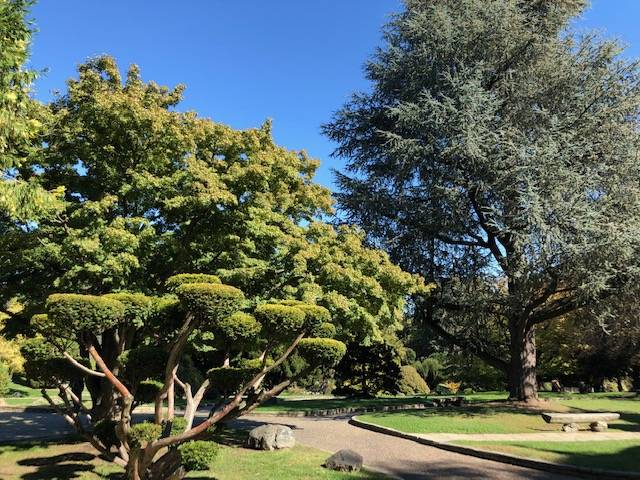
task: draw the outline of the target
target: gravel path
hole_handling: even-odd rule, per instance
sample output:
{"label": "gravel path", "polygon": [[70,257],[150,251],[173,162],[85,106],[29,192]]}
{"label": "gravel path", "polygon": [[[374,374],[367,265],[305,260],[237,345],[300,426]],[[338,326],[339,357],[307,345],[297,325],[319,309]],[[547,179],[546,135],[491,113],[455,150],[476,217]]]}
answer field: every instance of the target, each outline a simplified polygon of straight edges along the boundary
{"label": "gravel path", "polygon": [[346,448],[352,449],[363,455],[365,464],[371,468],[405,480],[432,479],[446,480],[461,479],[493,479],[497,480],[528,479],[568,480],[574,477],[563,476],[486,460],[446,451],[359,428],[348,424],[348,417],[309,417],[295,418],[252,415],[238,421],[238,425],[247,428],[264,423],[280,423],[289,426],[295,430],[295,436],[300,443],[330,452]]}

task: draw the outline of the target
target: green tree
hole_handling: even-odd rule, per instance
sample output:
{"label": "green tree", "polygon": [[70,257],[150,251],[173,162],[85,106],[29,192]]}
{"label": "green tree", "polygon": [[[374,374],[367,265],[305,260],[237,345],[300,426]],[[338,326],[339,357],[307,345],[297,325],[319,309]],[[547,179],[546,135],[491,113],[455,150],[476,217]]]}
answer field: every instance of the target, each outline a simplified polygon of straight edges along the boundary
{"label": "green tree", "polygon": [[[31,379],[42,387],[42,395],[76,430],[108,459],[124,467],[129,479],[182,479],[187,471],[195,466],[186,452],[206,447],[200,444],[185,445],[200,438],[214,425],[245,413],[284,390],[296,377],[286,378],[267,388],[265,379],[297,349],[310,368],[335,366],[346,352],[345,344],[337,340],[311,336],[320,325],[332,321],[329,313],[324,307],[301,303],[290,305],[262,303],[252,308],[241,290],[221,283],[212,275],[177,275],[169,279],[170,294],[160,297],[120,293],[100,295],[51,294],[46,301],[46,313],[34,316],[34,326],[42,337],[25,345],[26,369]],[[243,335],[244,352],[226,350],[223,362],[209,365],[206,377],[199,386],[184,382],[180,362],[197,330],[214,333],[220,343],[226,345],[237,340],[238,332],[250,331],[252,335]],[[70,385],[77,375],[102,380],[98,393],[92,391],[92,406],[88,407]],[[218,392],[221,400],[208,418],[194,425],[195,414],[202,399],[208,391]],[[134,406],[151,397],[155,405],[155,415],[152,422],[133,424],[131,414]],[[184,392],[186,403],[181,421],[176,421],[175,400],[177,386]],[[55,403],[46,391],[47,386],[58,388],[62,403]],[[85,428],[88,421],[93,428]]]}
{"label": "green tree", "polygon": [[338,386],[337,391],[343,393],[372,397],[382,393],[394,394],[399,392],[402,375],[399,354],[393,346],[383,341],[378,341],[367,345],[356,342],[348,344],[346,354],[336,369],[336,374]]}
{"label": "green tree", "polygon": [[511,398],[529,400],[537,396],[535,326],[576,310],[591,310],[604,322],[608,300],[627,291],[631,296],[636,286],[640,196],[638,151],[639,63],[622,58],[620,45],[593,35],[578,36],[570,30],[570,22],[586,6],[582,0],[406,0],[406,8],[391,21],[384,32],[385,44],[365,66],[372,92],[355,94],[324,130],[339,145],[335,154],[347,159],[346,173],[338,175],[340,206],[405,268],[438,282],[438,291],[416,311],[418,320],[508,374]]}
{"label": "green tree", "polygon": [[35,173],[31,168],[33,157],[37,157],[39,152],[39,137],[41,133],[46,112],[43,106],[29,96],[31,84],[35,77],[35,72],[23,68],[28,56],[32,30],[31,25],[26,19],[32,0],[1,0],[0,5],[0,206],[0,214],[9,218],[34,219],[59,207],[59,197],[62,191],[54,187],[52,192],[45,191],[34,178]]}
{"label": "green tree", "polygon": [[292,298],[325,305],[338,322],[339,335],[378,338],[382,329],[399,329],[407,294],[424,287],[419,278],[409,275],[393,264],[385,253],[366,246],[362,233],[352,227],[335,228],[317,219],[332,212],[330,192],[312,181],[318,162],[305,154],[274,145],[269,123],[260,128],[240,131],[176,109],[184,87],[168,88],[142,81],[138,67],[132,66],[123,80],[113,58],[99,57],[79,66],[79,77],[68,82],[68,91],[50,104],[51,121],[37,179],[46,189],[59,185],[65,187],[65,208],[61,214],[37,223],[10,223],[0,236],[0,293],[4,301],[17,297],[25,304],[25,315],[39,308],[52,291],[100,294],[121,289],[153,293],[175,272],[193,271],[216,274],[226,283],[241,289],[253,302]]}

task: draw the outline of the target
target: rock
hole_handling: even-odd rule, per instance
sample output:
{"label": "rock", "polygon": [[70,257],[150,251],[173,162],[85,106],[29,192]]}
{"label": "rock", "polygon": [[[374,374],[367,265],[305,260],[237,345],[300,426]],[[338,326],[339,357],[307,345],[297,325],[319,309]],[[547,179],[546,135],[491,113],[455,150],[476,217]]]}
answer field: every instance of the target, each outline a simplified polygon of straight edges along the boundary
{"label": "rock", "polygon": [[295,446],[295,438],[292,430],[288,426],[273,424],[267,424],[255,428],[250,431],[247,443],[249,447],[261,450],[270,450],[289,448]]}
{"label": "rock", "polygon": [[567,423],[569,424],[564,424],[562,427],[562,431],[565,432],[570,433],[574,433],[579,431],[579,427],[578,424],[574,423]]}
{"label": "rock", "polygon": [[343,449],[335,453],[326,459],[323,465],[326,468],[333,470],[345,472],[357,472],[362,468],[363,462],[363,457],[355,451],[348,449]]}
{"label": "rock", "polygon": [[597,421],[590,424],[590,429],[595,432],[603,432],[607,430],[608,429],[608,425],[606,422],[602,421]]}

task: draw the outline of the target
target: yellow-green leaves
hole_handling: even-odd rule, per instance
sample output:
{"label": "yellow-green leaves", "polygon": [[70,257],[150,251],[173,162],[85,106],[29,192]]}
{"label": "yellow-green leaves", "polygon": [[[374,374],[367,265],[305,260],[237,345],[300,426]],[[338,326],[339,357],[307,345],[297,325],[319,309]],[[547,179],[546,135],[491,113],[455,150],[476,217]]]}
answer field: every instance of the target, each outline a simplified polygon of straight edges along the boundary
{"label": "yellow-green leaves", "polygon": [[175,291],[185,309],[192,313],[203,323],[203,327],[216,324],[216,322],[240,309],[245,299],[243,292],[236,288],[228,285],[207,283],[186,283],[177,287]]}
{"label": "yellow-green leaves", "polygon": [[53,294],[48,297],[46,305],[48,318],[59,332],[87,332],[98,334],[120,322],[124,317],[126,309],[125,305],[119,301],[105,296],[100,296],[73,294]]}
{"label": "yellow-green leaves", "polygon": [[310,365],[315,366],[332,367],[338,364],[346,352],[346,345],[342,342],[328,338],[305,338],[300,341],[297,350],[298,354],[307,361]]}
{"label": "yellow-green leaves", "polygon": [[264,304],[256,307],[254,314],[262,325],[265,332],[272,338],[289,338],[302,330],[305,320],[305,314],[303,310],[295,306],[290,306],[278,304]]}

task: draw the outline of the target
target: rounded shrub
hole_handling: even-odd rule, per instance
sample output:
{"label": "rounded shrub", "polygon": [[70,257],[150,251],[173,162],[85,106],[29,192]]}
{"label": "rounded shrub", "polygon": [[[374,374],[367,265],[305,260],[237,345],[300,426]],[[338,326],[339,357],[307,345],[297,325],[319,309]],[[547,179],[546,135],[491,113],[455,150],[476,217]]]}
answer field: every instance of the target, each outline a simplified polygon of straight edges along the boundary
{"label": "rounded shrub", "polygon": [[187,471],[201,471],[208,470],[215,460],[220,450],[219,445],[212,441],[198,440],[183,443],[177,447],[181,458],[182,464]]}
{"label": "rounded shrub", "polygon": [[333,324],[326,322],[322,322],[317,328],[313,329],[310,333],[313,337],[330,338],[334,338],[337,332],[336,328]]}
{"label": "rounded shrub", "polygon": [[147,379],[140,382],[137,386],[135,393],[135,401],[138,403],[150,403],[154,401],[157,395],[163,387],[163,383],[159,381],[150,379]]}
{"label": "rounded shrub", "polygon": [[282,305],[297,307],[305,313],[305,319],[304,326],[310,333],[323,324],[331,321],[331,314],[327,309],[321,306],[296,300],[286,300],[279,302]]}
{"label": "rounded shrub", "polygon": [[292,306],[279,304],[263,304],[257,306],[254,312],[255,316],[262,325],[264,331],[272,337],[289,337],[301,331],[304,325],[305,319],[305,312],[296,306]]}
{"label": "rounded shrub", "polygon": [[60,334],[82,331],[88,331],[98,334],[115,325],[124,318],[125,308],[123,303],[117,300],[103,296],[72,294],[52,294],[47,298],[46,305],[48,317],[56,331]]}
{"label": "rounded shrub", "polygon": [[175,417],[172,422],[171,427],[170,435],[172,436],[180,434],[184,432],[186,428],[187,424],[186,418],[182,417]]}
{"label": "rounded shrub", "polygon": [[157,440],[162,435],[162,425],[149,422],[142,422],[144,423],[139,423],[132,426],[129,431],[129,443],[135,448],[143,447],[148,443]]}
{"label": "rounded shrub", "polygon": [[214,331],[216,337],[227,346],[232,346],[235,344],[242,346],[254,340],[259,334],[262,327],[255,317],[244,312],[236,312],[231,315],[219,321],[216,325]]}
{"label": "rounded shrub", "polygon": [[213,394],[222,395],[230,394],[238,391],[241,386],[252,378],[259,370],[259,366],[249,365],[251,366],[229,367],[218,367],[210,369],[206,374],[211,384],[210,390]]}
{"label": "rounded shrub", "polygon": [[165,285],[169,291],[174,291],[178,287],[184,284],[195,283],[201,283],[220,284],[221,282],[220,278],[216,275],[192,273],[186,273],[182,274],[177,274],[170,277],[166,280]]}
{"label": "rounded shrub", "polygon": [[177,287],[175,291],[182,304],[191,312],[202,321],[208,322],[212,321],[216,322],[240,309],[245,298],[242,291],[234,287],[222,284],[200,283],[186,283]]}
{"label": "rounded shrub", "polygon": [[[41,336],[38,335],[34,337],[26,339],[20,344],[20,351],[25,360],[24,367],[25,376],[38,388],[53,388],[57,386],[58,382],[67,382],[83,378],[83,373],[76,367],[63,357]],[[86,360],[76,358],[79,362],[84,363],[89,366]],[[73,350],[69,353],[74,354]]]}
{"label": "rounded shrub", "polygon": [[4,361],[0,361],[0,397],[5,395],[9,391],[10,381],[11,383],[11,378],[8,365],[6,365]]}
{"label": "rounded shrub", "polygon": [[427,394],[431,391],[423,378],[418,372],[415,367],[408,365],[403,365],[400,370],[401,376],[398,384],[399,392],[408,395]]}
{"label": "rounded shrub", "polygon": [[153,311],[153,299],[143,294],[137,293],[118,292],[104,295],[103,297],[117,300],[121,302],[125,308],[123,321],[124,321],[137,327],[144,325],[152,313]]}
{"label": "rounded shrub", "polygon": [[346,352],[346,345],[342,342],[329,338],[305,338],[300,341],[297,350],[298,354],[311,365],[317,366],[332,367],[338,364],[344,356]]}

